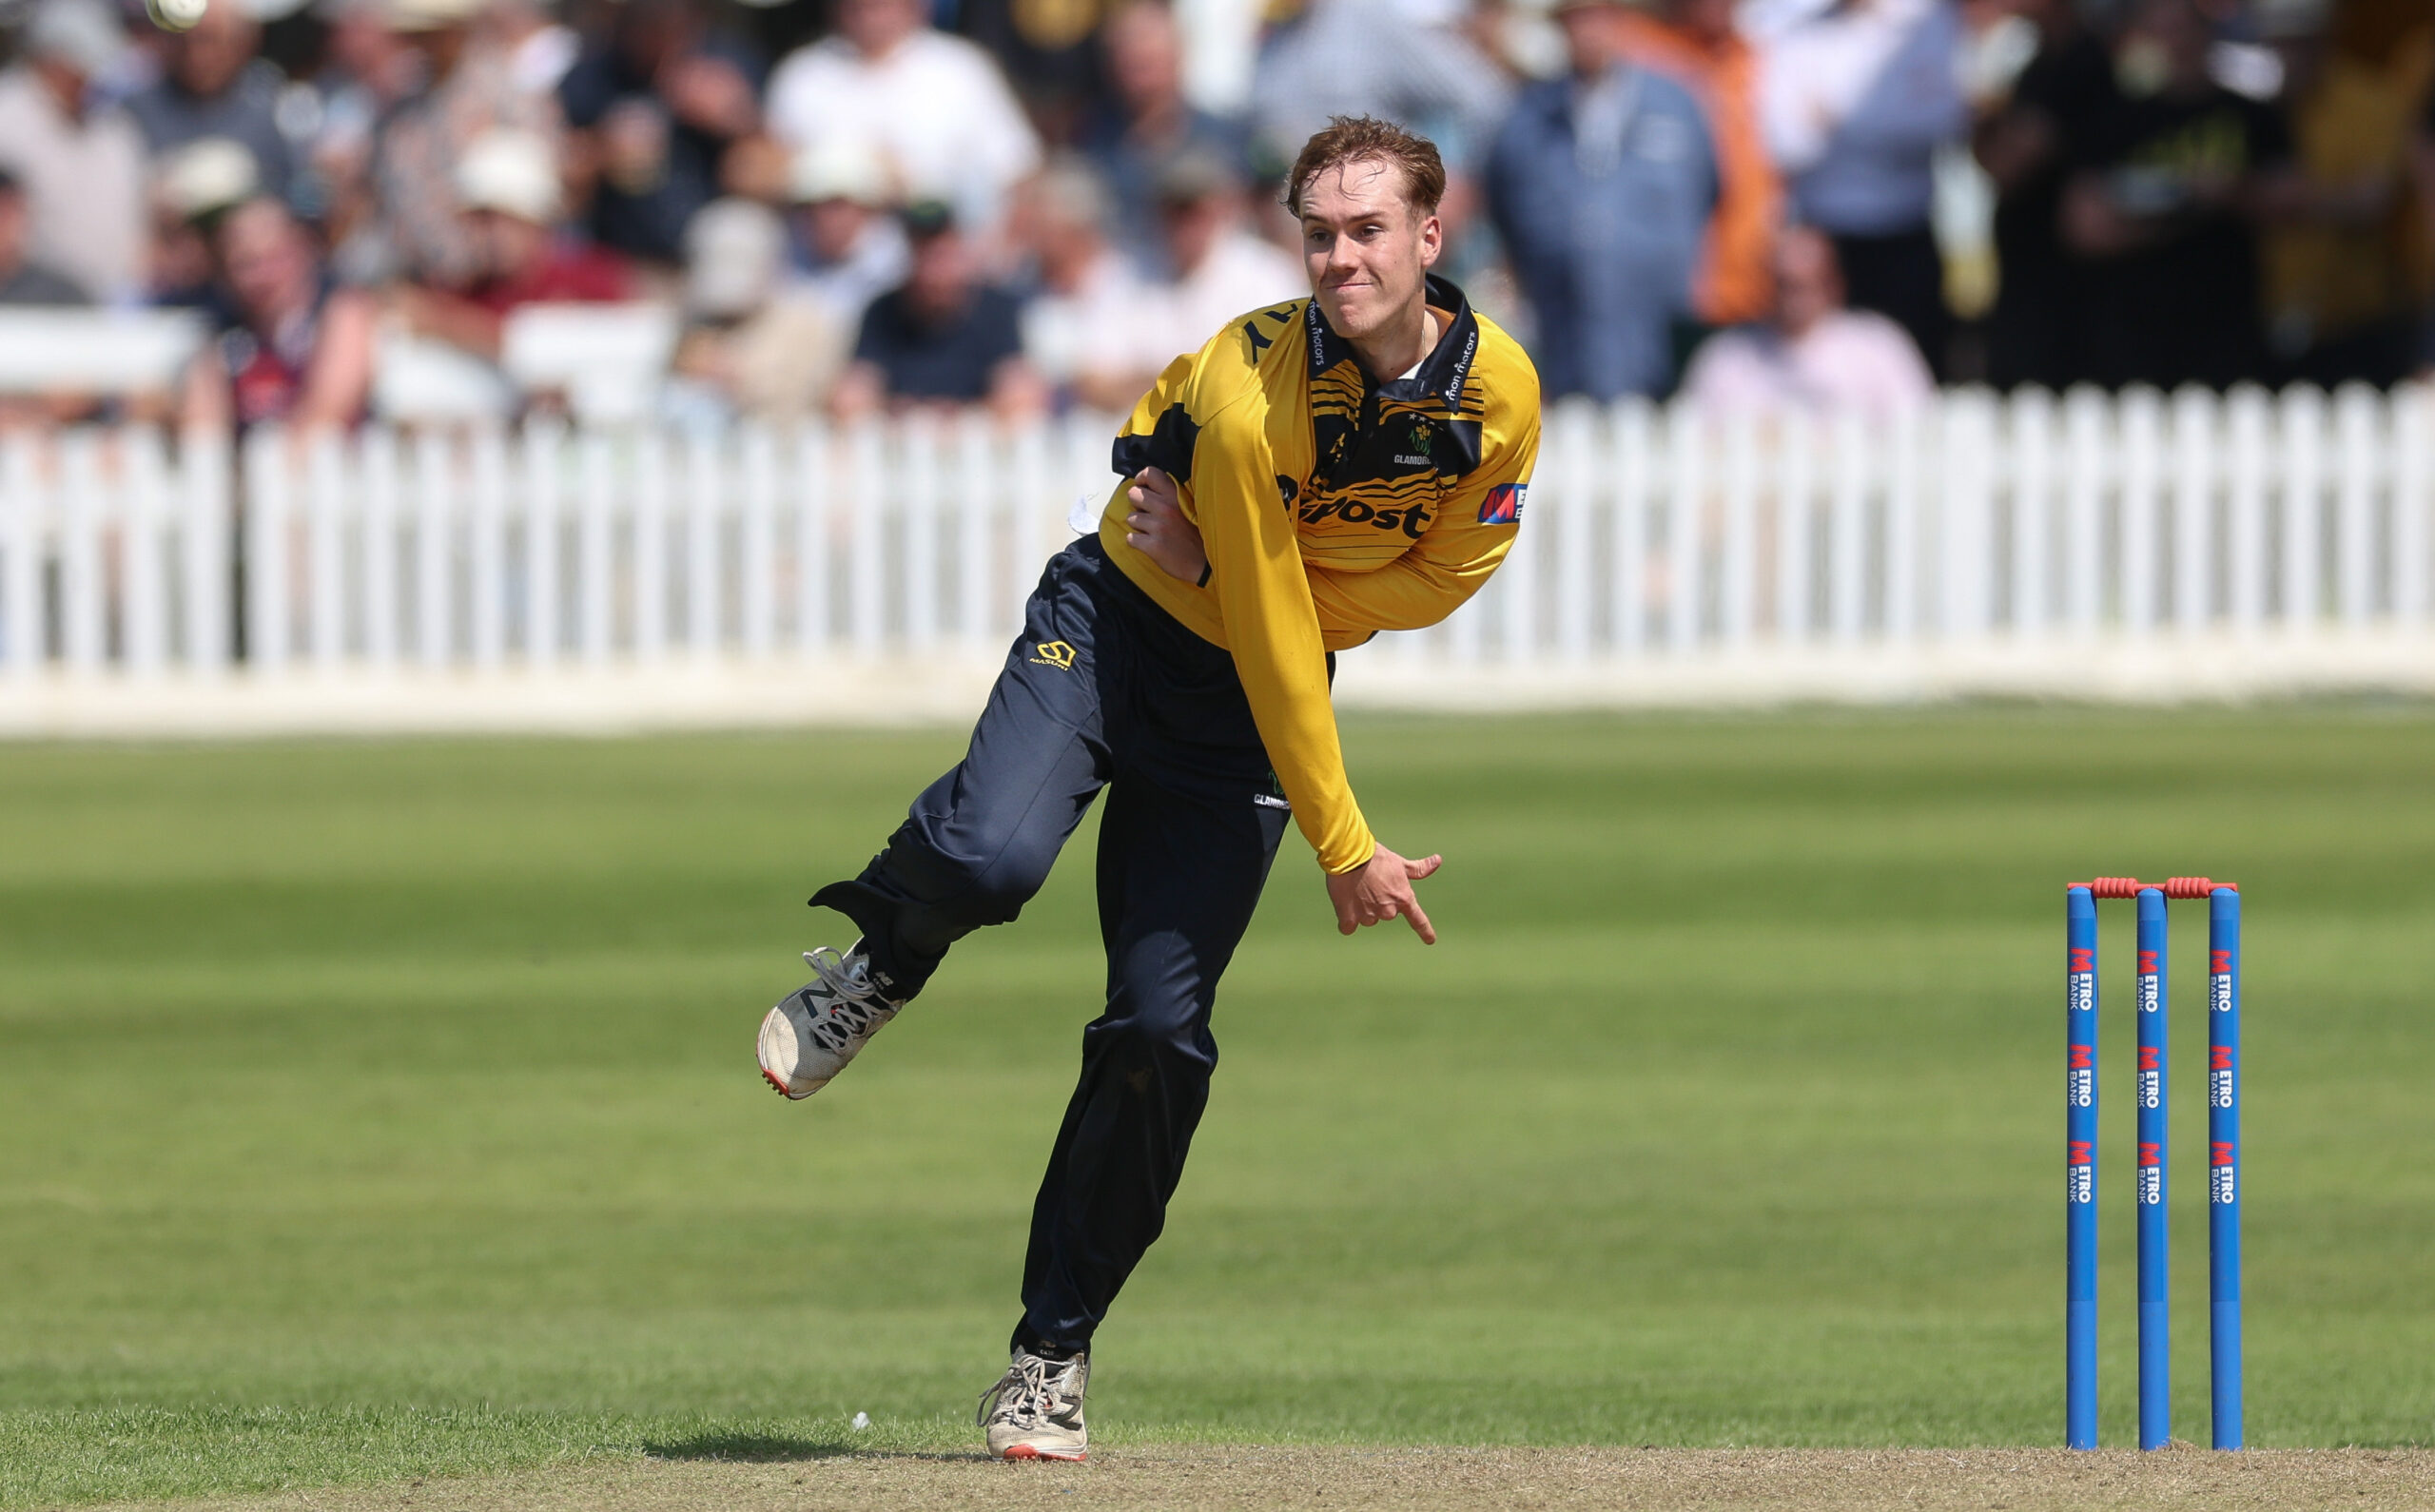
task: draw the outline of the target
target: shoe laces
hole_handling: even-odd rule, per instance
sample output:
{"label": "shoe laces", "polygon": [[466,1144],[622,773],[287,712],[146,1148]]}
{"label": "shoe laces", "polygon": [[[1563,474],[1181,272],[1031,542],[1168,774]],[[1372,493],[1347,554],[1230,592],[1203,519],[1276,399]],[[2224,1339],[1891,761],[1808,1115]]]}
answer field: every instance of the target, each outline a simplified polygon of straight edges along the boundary
{"label": "shoe laces", "polygon": [[[1054,1417],[1069,1398],[1068,1386],[1081,1356],[1067,1362],[1051,1362],[1026,1352],[1018,1352],[1000,1380],[981,1394],[975,1424],[984,1425],[997,1417],[1020,1424],[1034,1423]],[[1053,1377],[1049,1372],[1053,1363],[1057,1367]]]}
{"label": "shoe laces", "polygon": [[804,953],[804,960],[829,998],[829,1005],[812,1018],[811,1034],[828,1051],[842,1051],[849,1040],[867,1032],[874,1022],[891,1014],[897,1006],[881,997],[878,987],[869,980],[867,957],[858,953],[850,959],[829,946]]}

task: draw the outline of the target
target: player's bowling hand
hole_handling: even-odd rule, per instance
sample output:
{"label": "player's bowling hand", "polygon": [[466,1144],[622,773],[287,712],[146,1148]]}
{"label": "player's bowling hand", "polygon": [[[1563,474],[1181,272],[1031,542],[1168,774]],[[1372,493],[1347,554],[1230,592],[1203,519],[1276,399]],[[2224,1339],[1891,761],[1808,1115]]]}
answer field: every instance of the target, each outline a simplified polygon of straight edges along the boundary
{"label": "player's bowling hand", "polygon": [[1188,583],[1201,584],[1209,566],[1199,531],[1181,512],[1175,481],[1159,468],[1145,468],[1127,488],[1126,543],[1140,551],[1168,574]]}
{"label": "player's bowling hand", "polygon": [[1327,888],[1336,912],[1340,934],[1351,935],[1358,928],[1404,917],[1425,944],[1434,944],[1437,935],[1418,902],[1412,883],[1435,874],[1443,861],[1437,854],[1419,860],[1407,860],[1379,843],[1369,863],[1361,868],[1327,877]]}

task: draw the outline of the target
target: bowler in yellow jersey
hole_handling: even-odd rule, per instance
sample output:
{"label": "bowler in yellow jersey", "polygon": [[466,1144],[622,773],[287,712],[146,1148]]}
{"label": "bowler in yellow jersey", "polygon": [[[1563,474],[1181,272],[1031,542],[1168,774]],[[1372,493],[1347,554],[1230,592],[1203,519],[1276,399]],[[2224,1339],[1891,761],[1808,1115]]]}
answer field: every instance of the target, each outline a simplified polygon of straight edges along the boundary
{"label": "bowler in yellow jersey", "polygon": [[1436,936],[1412,889],[1440,859],[1406,860],[1371,833],[1347,780],[1330,697],[1334,654],[1379,632],[1438,623],[1487,581],[1518,531],[1540,434],[1537,377],[1518,345],[1430,270],[1440,251],[1444,168],[1429,142],[1372,118],[1339,119],[1309,141],[1288,178],[1313,297],[1245,313],[1165,370],[1114,442],[1113,470],[1127,479],[1100,524],[1050,561],[963,762],[923,792],[880,856],[811,900],[847,915],[862,932],[853,948],[808,955],[816,979],[769,1012],[758,1047],[764,1076],[792,1098],[817,1092],[923,987],[964,934],[1015,918],[1094,799],[1105,789],[1097,885],[1108,970],[1104,1012],[1083,1030],[1083,1066],[1036,1200],[1010,1362],[979,1413],[993,1455],[1080,1460],[1088,1446],[1081,1409],[1093,1330],[1163,1225],[1218,1060],[1210,1022],[1217,983],[1252,916],[1289,816],[1314,848],[1341,930],[1402,919],[1427,942]]}

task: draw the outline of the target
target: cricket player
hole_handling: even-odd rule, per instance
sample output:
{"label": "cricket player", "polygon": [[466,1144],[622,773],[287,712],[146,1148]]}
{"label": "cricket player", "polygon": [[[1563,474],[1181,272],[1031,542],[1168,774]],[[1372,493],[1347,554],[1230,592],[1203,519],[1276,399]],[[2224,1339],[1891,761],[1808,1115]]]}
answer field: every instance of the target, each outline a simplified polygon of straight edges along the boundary
{"label": "cricket player", "polygon": [[1018,916],[1096,795],[1106,789],[1097,888],[1107,964],[1105,1011],[1084,1030],[1081,1072],[1036,1200],[1009,1367],[981,1401],[989,1451],[1005,1459],[1083,1459],[1083,1401],[1093,1330],[1163,1225],[1218,1060],[1210,1027],[1216,986],[1251,918],[1289,816],[1315,850],[1340,932],[1399,919],[1434,943],[1412,884],[1438,869],[1438,856],[1409,861],[1373,835],[1348,784],[1330,697],[1334,654],[1384,630],[1434,625],[1477,591],[1513,542],[1540,436],[1538,380],[1521,347],[1429,270],[1441,252],[1442,162],[1430,142],[1373,118],[1338,119],[1306,144],[1290,174],[1286,203],[1298,218],[1312,297],[1245,313],[1164,371],[1114,442],[1113,470],[1132,483],[1110,499],[1098,528],[1050,559],[963,761],[922,793],[880,856],[810,900],[847,915],[861,932],[852,948],[807,955],[816,979],[770,1010],[759,1034],[763,1076],[790,1099],[818,1092],[927,983],[957,939]]}

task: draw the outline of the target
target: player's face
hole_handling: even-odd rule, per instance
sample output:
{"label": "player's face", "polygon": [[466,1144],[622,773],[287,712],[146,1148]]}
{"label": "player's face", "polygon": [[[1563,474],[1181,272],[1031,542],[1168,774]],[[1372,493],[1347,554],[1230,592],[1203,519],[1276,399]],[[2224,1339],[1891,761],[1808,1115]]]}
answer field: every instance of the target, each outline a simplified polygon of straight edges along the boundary
{"label": "player's face", "polygon": [[1357,161],[1325,170],[1304,186],[1300,216],[1306,271],[1320,309],[1337,333],[1354,341],[1392,327],[1398,319],[1416,319],[1427,271],[1438,257],[1443,235],[1437,216],[1419,212],[1407,201],[1401,170],[1380,161]]}

